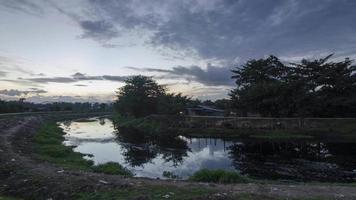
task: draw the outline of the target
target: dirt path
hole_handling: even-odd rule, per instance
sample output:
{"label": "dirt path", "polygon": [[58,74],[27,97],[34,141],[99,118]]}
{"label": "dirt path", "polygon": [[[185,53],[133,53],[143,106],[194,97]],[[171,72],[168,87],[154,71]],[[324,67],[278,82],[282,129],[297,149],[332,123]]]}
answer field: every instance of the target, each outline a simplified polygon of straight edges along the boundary
{"label": "dirt path", "polygon": [[[340,186],[310,185],[255,184],[254,183],[225,185],[219,184],[193,183],[185,181],[171,181],[155,180],[140,178],[126,178],[119,176],[91,173],[80,171],[66,171],[49,163],[39,161],[34,159],[32,155],[31,142],[32,138],[44,120],[39,117],[23,117],[25,118],[0,119],[0,193],[22,197],[26,199],[69,199],[78,192],[91,192],[114,189],[151,186],[172,186],[189,188],[194,187],[198,187],[211,188],[227,194],[227,196],[243,193],[250,193],[274,197],[281,197],[285,199],[318,197],[322,199],[356,199],[356,187]],[[227,197],[216,197],[216,199],[224,199]]]}

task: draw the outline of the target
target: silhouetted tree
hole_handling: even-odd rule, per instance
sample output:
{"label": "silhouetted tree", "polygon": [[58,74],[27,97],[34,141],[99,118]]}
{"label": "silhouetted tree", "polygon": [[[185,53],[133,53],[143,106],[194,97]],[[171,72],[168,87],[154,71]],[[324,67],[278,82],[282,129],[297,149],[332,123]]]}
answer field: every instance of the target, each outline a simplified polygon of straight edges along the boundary
{"label": "silhouetted tree", "polygon": [[118,90],[117,94],[116,109],[119,113],[123,115],[127,115],[137,117],[142,117],[157,112],[158,98],[165,93],[165,88],[162,86],[157,84],[152,78],[144,76],[138,75],[140,76],[134,76],[129,78],[125,81],[125,85]]}
{"label": "silhouetted tree", "polygon": [[347,58],[343,61],[337,62],[332,62],[328,61],[332,55],[330,55],[324,58],[311,61],[303,59],[300,64],[291,63],[287,65],[282,63],[277,57],[271,56],[265,59],[253,60],[248,61],[245,65],[232,71],[234,74],[232,78],[236,79],[237,88],[230,92],[233,107],[238,110],[244,113],[251,112],[259,113],[263,116],[271,116],[275,117],[290,116],[301,116],[334,117],[356,116],[356,96],[355,92],[356,84],[356,79],[355,75],[356,69],[351,60]]}
{"label": "silhouetted tree", "polygon": [[159,97],[158,102],[158,108],[157,113],[160,114],[176,115],[180,113],[180,112],[184,112],[185,109],[191,100],[186,96],[185,96],[180,93],[176,94],[172,93],[168,94],[164,94]]}

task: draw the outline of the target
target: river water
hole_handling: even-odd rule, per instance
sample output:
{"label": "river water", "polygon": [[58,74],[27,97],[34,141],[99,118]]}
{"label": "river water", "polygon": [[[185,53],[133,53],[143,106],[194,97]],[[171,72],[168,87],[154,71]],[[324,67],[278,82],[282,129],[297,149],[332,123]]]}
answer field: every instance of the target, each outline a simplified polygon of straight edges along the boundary
{"label": "river water", "polygon": [[251,140],[216,138],[190,138],[181,136],[175,137],[168,137],[164,136],[154,138],[148,137],[141,133],[125,130],[117,130],[110,119],[104,118],[92,118],[88,120],[60,122],[59,126],[66,132],[64,144],[75,146],[74,151],[93,155],[84,157],[92,161],[96,164],[102,164],[108,162],[117,162],[131,170],[138,177],[165,178],[162,173],[166,171],[184,179],[201,169],[223,169],[236,171],[260,179],[276,179],[304,181],[329,181],[348,182],[356,180],[356,143],[348,142],[332,142],[297,140],[290,141],[272,140]]}

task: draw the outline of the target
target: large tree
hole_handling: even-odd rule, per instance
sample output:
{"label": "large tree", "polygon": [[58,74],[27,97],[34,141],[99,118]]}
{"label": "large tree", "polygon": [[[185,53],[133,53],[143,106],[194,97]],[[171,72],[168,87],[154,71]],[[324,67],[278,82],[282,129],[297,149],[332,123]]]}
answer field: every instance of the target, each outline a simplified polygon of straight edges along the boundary
{"label": "large tree", "polygon": [[150,77],[138,75],[139,76],[133,76],[125,80],[125,85],[118,90],[117,95],[116,108],[119,113],[123,115],[127,115],[135,117],[142,117],[156,112],[157,110],[158,101],[159,97],[165,93],[165,89],[163,86],[159,85]]}
{"label": "large tree", "polygon": [[167,93],[165,87],[155,82],[152,78],[144,76],[138,75],[140,76],[134,76],[129,78],[125,81],[125,85],[118,90],[117,94],[116,109],[121,115],[125,115],[135,117],[143,117],[152,114],[163,114],[174,115],[178,114],[183,111],[190,102],[193,102],[188,97],[181,94]]}

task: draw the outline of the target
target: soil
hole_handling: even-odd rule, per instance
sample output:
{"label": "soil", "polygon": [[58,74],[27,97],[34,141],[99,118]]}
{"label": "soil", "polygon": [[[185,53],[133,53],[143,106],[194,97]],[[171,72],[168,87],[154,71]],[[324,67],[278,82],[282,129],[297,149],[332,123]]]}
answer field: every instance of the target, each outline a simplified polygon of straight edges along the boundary
{"label": "soil", "polygon": [[220,184],[196,183],[187,181],[157,180],[141,178],[130,178],[114,175],[109,175],[72,170],[64,170],[60,167],[36,159],[31,148],[32,139],[38,129],[48,118],[38,116],[31,116],[27,117],[15,118],[16,117],[0,119],[0,194],[28,199],[72,199],[75,194],[80,193],[92,193],[98,191],[109,191],[113,189],[118,190],[125,188],[141,188],[149,186],[160,186],[164,187],[169,186],[184,188],[198,187],[216,190],[227,195],[212,195],[208,199],[227,199],[231,196],[242,193],[250,193],[256,195],[262,195],[268,197],[280,197],[285,199],[298,198],[306,198],[317,197],[321,199],[356,199],[356,187],[348,186],[341,186],[332,184],[328,185],[302,184],[259,184],[255,183],[243,184],[232,184],[228,185]]}

